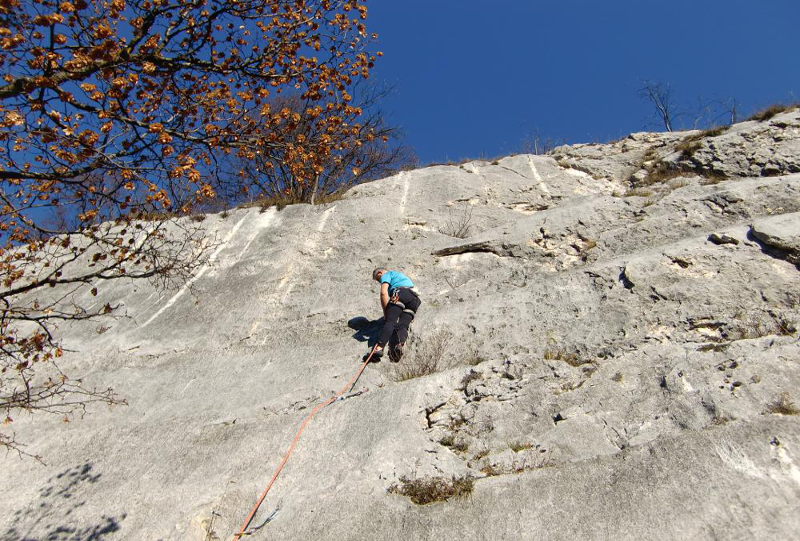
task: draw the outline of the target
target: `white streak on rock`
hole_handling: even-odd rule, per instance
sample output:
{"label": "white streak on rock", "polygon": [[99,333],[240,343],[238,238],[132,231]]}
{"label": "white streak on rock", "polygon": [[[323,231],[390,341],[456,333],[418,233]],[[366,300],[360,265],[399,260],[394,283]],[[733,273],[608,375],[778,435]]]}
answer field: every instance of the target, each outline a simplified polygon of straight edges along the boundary
{"label": "white streak on rock", "polygon": [[543,180],[535,166],[533,158],[530,156],[528,156],[528,161],[530,168],[537,183],[542,192],[548,195],[550,194],[549,190],[545,184]]}
{"label": "white streak on rock", "polygon": [[[317,246],[321,234],[324,230],[327,222],[330,216],[336,208],[336,205],[324,211],[317,227],[317,233],[308,237],[304,245],[303,251],[313,253]],[[295,267],[294,263],[291,263],[278,287],[279,291],[286,284],[293,273]],[[282,305],[286,302],[294,289],[296,282],[292,281],[288,286],[281,299]],[[300,267],[301,272],[303,266],[301,262]]]}
{"label": "white streak on rock", "polygon": [[246,244],[237,257],[237,261],[243,257],[253,241],[257,238],[261,230],[269,227],[276,215],[276,211],[274,209],[270,209],[259,216],[259,218],[254,228],[255,232],[248,242]]}
{"label": "white streak on rock", "polygon": [[406,172],[401,172],[400,175],[402,176],[404,184],[403,187],[403,193],[400,204],[401,214],[405,214],[405,209],[406,207],[409,188],[409,181],[408,176]]}
{"label": "white streak on rock", "polygon": [[291,263],[287,268],[280,282],[277,287],[278,291],[282,290],[286,286],[288,282],[290,277],[291,277],[295,267],[294,263]]}
{"label": "white streak on rock", "polygon": [[728,442],[723,442],[719,444],[715,443],[714,447],[717,454],[724,463],[733,469],[751,477],[758,478],[765,478],[764,474],[746,454],[738,447]]}
{"label": "white streak on rock", "polygon": [[145,322],[141,327],[145,327],[175,303],[191,286],[195,282],[207,272],[216,259],[218,255],[239,229],[247,216],[245,215],[231,230],[222,242],[212,254],[206,264],[174,295],[167,302],[167,303]]}
{"label": "white streak on rock", "polygon": [[800,485],[800,469],[797,467],[788,453],[782,446],[777,449],[776,457],[779,462],[790,479],[794,481],[796,484]]}
{"label": "white streak on rock", "polygon": [[[327,221],[329,217],[333,212],[337,206],[334,206],[324,212],[317,229],[318,233],[321,233],[324,229]],[[316,239],[313,243],[316,244]]]}

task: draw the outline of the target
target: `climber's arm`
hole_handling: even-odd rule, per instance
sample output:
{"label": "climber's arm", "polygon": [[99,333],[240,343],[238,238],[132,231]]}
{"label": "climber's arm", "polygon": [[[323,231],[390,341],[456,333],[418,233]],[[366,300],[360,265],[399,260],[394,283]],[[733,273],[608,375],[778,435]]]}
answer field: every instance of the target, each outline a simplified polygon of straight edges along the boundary
{"label": "climber's arm", "polygon": [[381,306],[385,317],[386,309],[389,303],[389,283],[382,283],[380,293],[380,300]]}

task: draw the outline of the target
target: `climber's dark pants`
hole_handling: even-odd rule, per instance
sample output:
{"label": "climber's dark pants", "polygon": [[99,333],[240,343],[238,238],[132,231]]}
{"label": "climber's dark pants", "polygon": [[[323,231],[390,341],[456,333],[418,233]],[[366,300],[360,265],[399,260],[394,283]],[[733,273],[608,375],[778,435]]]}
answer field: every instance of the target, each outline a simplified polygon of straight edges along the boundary
{"label": "climber's dark pants", "polygon": [[390,302],[387,307],[385,317],[385,322],[379,336],[378,343],[381,347],[385,346],[390,340],[395,330],[397,331],[398,343],[405,343],[408,333],[408,329],[421,302],[418,296],[408,288],[399,288],[397,295],[397,302]]}

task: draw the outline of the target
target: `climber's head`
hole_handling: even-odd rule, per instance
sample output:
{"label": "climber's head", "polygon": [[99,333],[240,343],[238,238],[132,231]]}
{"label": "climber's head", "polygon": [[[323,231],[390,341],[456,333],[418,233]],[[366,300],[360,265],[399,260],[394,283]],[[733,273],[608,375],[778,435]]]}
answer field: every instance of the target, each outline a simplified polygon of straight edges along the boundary
{"label": "climber's head", "polygon": [[374,269],[372,274],[373,280],[378,281],[380,281],[381,276],[386,272],[387,272],[387,269],[380,267]]}

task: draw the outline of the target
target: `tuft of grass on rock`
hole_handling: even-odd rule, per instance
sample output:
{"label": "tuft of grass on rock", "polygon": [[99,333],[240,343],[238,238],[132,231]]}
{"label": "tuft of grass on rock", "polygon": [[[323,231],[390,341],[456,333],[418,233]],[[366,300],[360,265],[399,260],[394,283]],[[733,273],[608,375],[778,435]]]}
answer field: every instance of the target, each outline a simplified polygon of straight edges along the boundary
{"label": "tuft of grass on rock", "polygon": [[652,196],[653,192],[648,189],[639,187],[641,188],[634,188],[626,192],[624,196],[627,197],[643,197],[647,198]]}
{"label": "tuft of grass on rock", "polygon": [[564,362],[573,367],[578,367],[591,362],[580,358],[576,353],[567,351],[566,349],[558,347],[559,348],[550,348],[546,349],[543,356],[545,360],[559,360]]}
{"label": "tuft of grass on rock", "polygon": [[744,314],[739,313],[734,316],[735,322],[726,334],[731,340],[741,340],[754,339],[769,336],[794,336],[797,332],[797,324],[782,314],[775,315],[771,314],[766,318],[744,317]]}
{"label": "tuft of grass on rock", "polygon": [[668,185],[671,190],[675,190],[680,188],[685,187],[691,184],[687,179],[683,178],[677,178],[668,182]]}
{"label": "tuft of grass on rock", "polygon": [[696,140],[691,138],[687,138],[677,145],[676,144],[675,150],[681,152],[681,157],[685,159],[689,159],[693,157],[696,152],[702,148],[702,145],[699,140]]}
{"label": "tuft of grass on rock", "polygon": [[775,104],[758,111],[746,119],[749,121],[757,121],[761,122],[766,121],[781,113],[791,111],[800,107],[800,104]]}
{"label": "tuft of grass on rock", "polygon": [[442,445],[446,447],[450,447],[454,445],[455,441],[455,438],[453,434],[449,434],[445,436],[438,442]]}
{"label": "tuft of grass on rock", "polygon": [[766,413],[770,414],[791,415],[796,415],[800,414],[800,410],[794,405],[788,392],[783,392],[777,400],[767,405]]}
{"label": "tuft of grass on rock", "polygon": [[716,126],[685,137],[676,148],[676,150],[682,150],[681,145],[688,145],[706,138],[715,137],[727,132],[730,128],[730,126]]}
{"label": "tuft of grass on rock", "polygon": [[453,434],[448,434],[439,441],[440,444],[451,449],[452,450],[458,452],[466,452],[469,448],[469,444],[461,440],[457,440]]}
{"label": "tuft of grass on rock", "polygon": [[519,452],[533,448],[533,444],[526,442],[520,442],[511,442],[508,447],[515,453],[519,453]]}
{"label": "tuft of grass on rock", "polygon": [[461,389],[465,389],[471,382],[482,378],[481,373],[471,370],[461,379]]}
{"label": "tuft of grass on rock", "polygon": [[714,137],[718,136],[726,132],[730,129],[730,126],[720,126],[704,130],[700,134],[700,138]]}
{"label": "tuft of grass on rock", "polygon": [[[250,201],[239,204],[237,208],[246,208],[259,207],[261,213],[274,206],[279,212],[289,205],[301,204],[310,202],[301,197],[294,194],[285,195],[283,194],[274,194],[272,195],[263,195]],[[314,205],[322,205],[338,201],[344,198],[346,190],[337,190],[330,193],[325,193],[317,194],[314,200]]]}
{"label": "tuft of grass on rock", "polygon": [[689,136],[676,145],[675,149],[681,152],[681,163],[673,163],[660,158],[655,152],[647,152],[636,169],[644,169],[647,173],[642,179],[632,175],[628,181],[631,187],[625,195],[630,196],[643,196],[648,197],[653,194],[647,194],[641,193],[647,188],[665,184],[680,178],[690,176],[698,176],[702,178],[705,184],[714,184],[727,179],[725,175],[718,171],[706,169],[698,164],[691,162],[695,153],[703,147],[699,140],[703,137],[702,133]]}
{"label": "tuft of grass on rock", "polygon": [[597,247],[597,243],[598,242],[593,239],[589,238],[581,238],[584,242],[584,246],[582,248],[582,253],[585,253]]}
{"label": "tuft of grass on rock", "polygon": [[455,451],[464,453],[465,452],[469,449],[469,445],[467,442],[461,441],[456,441],[450,448]]}
{"label": "tuft of grass on rock", "polygon": [[669,162],[663,160],[659,160],[646,168],[648,174],[644,179],[633,182],[634,186],[634,190],[657,184],[662,184],[674,179],[685,175],[683,169]]}
{"label": "tuft of grass on rock", "polygon": [[447,501],[452,498],[465,498],[472,494],[474,487],[474,480],[471,476],[455,477],[448,479],[444,477],[421,478],[410,479],[406,477],[400,477],[400,483],[392,486],[388,491],[408,497],[415,505],[425,505],[433,503]]}
{"label": "tuft of grass on rock", "polygon": [[709,172],[709,173],[703,175],[700,183],[702,186],[715,185],[728,179],[728,177],[722,174]]}

